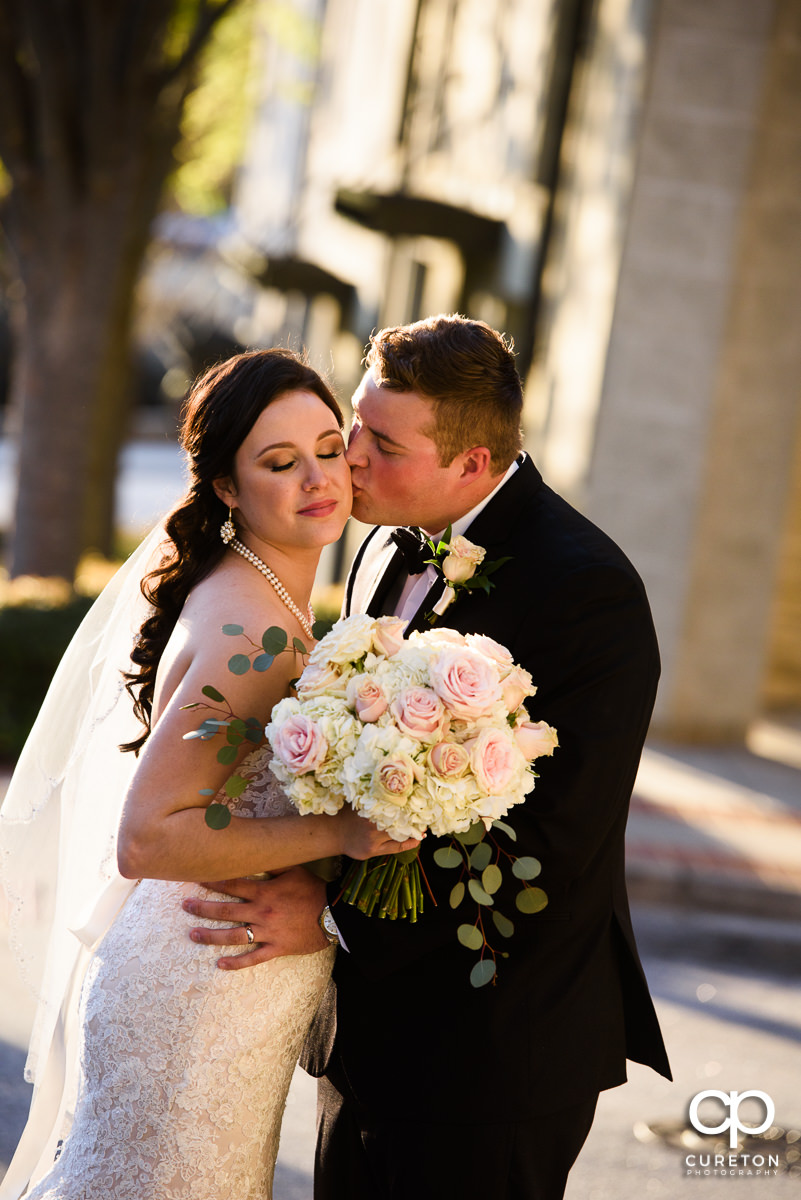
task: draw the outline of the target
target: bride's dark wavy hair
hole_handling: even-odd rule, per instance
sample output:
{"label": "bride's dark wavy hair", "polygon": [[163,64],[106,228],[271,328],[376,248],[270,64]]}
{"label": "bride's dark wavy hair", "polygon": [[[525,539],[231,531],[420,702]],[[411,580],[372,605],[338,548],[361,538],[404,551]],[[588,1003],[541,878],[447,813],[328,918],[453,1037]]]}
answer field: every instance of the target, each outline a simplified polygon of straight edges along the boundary
{"label": "bride's dark wavy hair", "polygon": [[155,611],[142,624],[130,658],[136,669],[124,674],[125,685],[134,702],[134,711],[146,728],[140,737],[119,747],[138,754],[150,734],[152,708],[158,664],[190,591],[217,565],[226,550],[219,531],[229,512],[214,490],[213,481],[226,477],[235,478],[234,456],[262,412],[281,394],[300,389],[315,393],[333,413],[340,428],[344,425],[341,410],[326,383],[305,361],[289,350],[279,348],[242,353],[210,368],[196,380],[185,400],[180,430],[180,443],[188,460],[190,483],[187,493],[164,520],[168,540],[162,562],[142,579],[141,591]]}

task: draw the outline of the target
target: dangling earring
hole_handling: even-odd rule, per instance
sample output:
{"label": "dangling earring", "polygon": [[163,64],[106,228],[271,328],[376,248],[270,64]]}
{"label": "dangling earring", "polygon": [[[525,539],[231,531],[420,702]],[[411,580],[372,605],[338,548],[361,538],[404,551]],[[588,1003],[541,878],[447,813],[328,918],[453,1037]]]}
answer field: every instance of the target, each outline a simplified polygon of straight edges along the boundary
{"label": "dangling earring", "polygon": [[223,541],[226,545],[236,537],[236,529],[233,523],[232,516],[232,511],[229,506],[228,517],[222,525],[220,529],[220,535]]}

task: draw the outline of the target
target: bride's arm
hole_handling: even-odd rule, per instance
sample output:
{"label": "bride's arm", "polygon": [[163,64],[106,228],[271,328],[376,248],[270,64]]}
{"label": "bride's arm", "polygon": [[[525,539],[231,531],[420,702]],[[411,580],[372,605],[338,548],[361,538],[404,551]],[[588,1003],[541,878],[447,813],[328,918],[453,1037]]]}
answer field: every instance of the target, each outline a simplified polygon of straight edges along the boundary
{"label": "bride's arm", "polygon": [[[199,794],[202,789],[220,790],[237,766],[217,763],[216,752],[223,743],[221,735],[208,741],[182,739],[199,724],[198,710],[183,711],[182,706],[201,699],[203,685],[212,684],[223,692],[235,713],[267,721],[273,705],[288,692],[289,682],[302,671],[302,660],[292,652],[278,655],[269,671],[235,676],[226,666],[232,651],[232,641],[220,633],[222,618],[193,620],[191,614],[182,627],[185,644],[166,672],[172,691],[141,754],[125,801],[118,839],[118,867],[124,876],[196,881],[246,875],[283,868],[325,856],[343,854],[359,859],[411,847],[413,842],[398,844],[346,807],[336,816],[297,815],[261,819],[234,817],[224,830],[210,830],[204,818],[209,798]],[[246,743],[240,752],[240,759],[253,747]]]}

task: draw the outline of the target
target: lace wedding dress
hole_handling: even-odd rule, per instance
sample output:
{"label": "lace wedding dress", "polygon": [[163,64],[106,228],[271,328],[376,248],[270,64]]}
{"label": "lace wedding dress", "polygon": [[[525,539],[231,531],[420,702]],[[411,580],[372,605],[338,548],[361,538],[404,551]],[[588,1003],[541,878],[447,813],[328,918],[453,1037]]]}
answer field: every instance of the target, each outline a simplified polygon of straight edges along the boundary
{"label": "lace wedding dress", "polygon": [[[26,1196],[26,1200],[242,1200],[269,1200],[285,1099],[302,1042],[330,974],[334,950],[273,960],[241,971],[223,972],[215,965],[223,950],[190,942],[189,929],[205,922],[182,911],[181,900],[205,892],[196,884],[143,880],[133,891],[92,957],[83,987],[81,1003],[81,1079],[73,1124],[52,1169]],[[279,816],[292,809],[269,768],[269,746],[254,750],[240,769],[250,782],[235,808],[239,816]]]}

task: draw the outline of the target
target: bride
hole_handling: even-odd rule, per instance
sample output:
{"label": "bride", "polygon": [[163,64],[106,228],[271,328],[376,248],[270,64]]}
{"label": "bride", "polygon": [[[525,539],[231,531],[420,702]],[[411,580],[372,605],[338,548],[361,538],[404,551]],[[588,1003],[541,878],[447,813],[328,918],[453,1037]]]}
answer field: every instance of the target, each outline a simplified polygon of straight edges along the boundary
{"label": "bride", "polygon": [[[208,684],[222,689],[233,713],[257,716],[262,725],[303,667],[299,650],[278,654],[269,670],[231,674],[227,662],[241,647],[221,626],[236,623],[255,639],[275,624],[309,648],[312,640],[309,597],[321,548],[339,537],[350,511],[351,493],[338,406],[321,378],[287,350],[244,353],[207,371],[189,393],[181,433],[192,476],[188,493],[99,599],[64,658],[9,789],[0,824],[0,848],[12,912],[12,940],[40,996],[27,1070],[36,1086],[28,1125],[0,1191],[1,1200],[16,1199],[215,1200],[269,1197],[284,1101],[302,1041],[331,971],[333,949],[320,931],[320,952],[264,962],[247,971],[218,971],[214,949],[188,940],[197,919],[182,911],[181,901],[204,881],[283,870],[320,857],[343,854],[358,858],[406,849],[345,808],[336,817],[295,816],[271,774],[266,748],[240,748],[234,764],[217,761],[222,738],[183,740],[199,723],[191,707]],[[203,817],[211,793],[219,795],[233,769],[249,781],[225,830],[211,830]],[[242,925],[242,947],[253,942],[252,930]]]}

